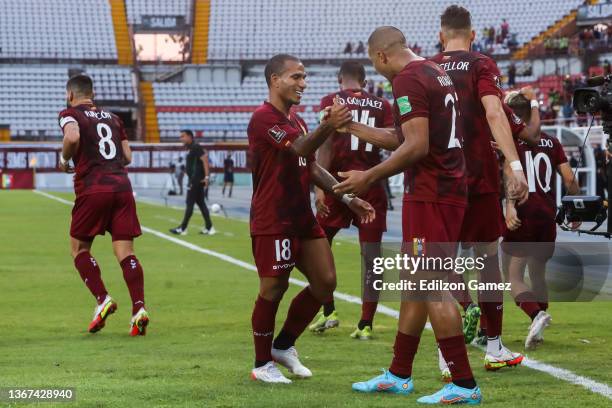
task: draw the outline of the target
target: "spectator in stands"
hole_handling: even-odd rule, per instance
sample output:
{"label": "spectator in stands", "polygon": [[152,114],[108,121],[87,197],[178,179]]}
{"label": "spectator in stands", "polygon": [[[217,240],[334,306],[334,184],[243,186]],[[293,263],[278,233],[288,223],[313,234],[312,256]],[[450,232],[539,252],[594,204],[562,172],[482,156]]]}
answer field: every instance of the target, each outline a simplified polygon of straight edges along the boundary
{"label": "spectator in stands", "polygon": [[515,86],[516,71],[516,67],[514,63],[511,63],[508,69],[508,85],[511,89],[512,88]]}
{"label": "spectator in stands", "polygon": [[359,41],[358,45],[355,52],[357,54],[364,54],[365,52],[365,47],[363,42],[361,41]]}
{"label": "spectator in stands", "polygon": [[568,96],[562,108],[562,113],[564,118],[565,126],[569,127],[571,125],[574,113],[573,107],[572,104],[571,97]]}
{"label": "spectator in stands", "polygon": [[491,46],[494,44],[495,40],[495,28],[492,26],[491,26],[488,31],[487,46]]}
{"label": "spectator in stands", "polygon": [[384,86],[383,82],[379,82],[377,86],[376,92],[376,96],[382,98],[384,95]]}
{"label": "spectator in stands", "polygon": [[506,19],[502,19],[501,30],[501,35],[502,41],[507,39],[509,32],[509,24]]}
{"label": "spectator in stands", "polygon": [[347,42],[344,50],[344,54],[352,54],[352,44],[349,40],[349,42]]}

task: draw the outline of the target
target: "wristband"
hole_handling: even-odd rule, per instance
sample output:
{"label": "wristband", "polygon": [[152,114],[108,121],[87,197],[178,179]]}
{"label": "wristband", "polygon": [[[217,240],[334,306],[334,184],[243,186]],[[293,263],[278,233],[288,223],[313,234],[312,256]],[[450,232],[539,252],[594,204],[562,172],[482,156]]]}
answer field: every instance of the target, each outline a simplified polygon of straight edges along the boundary
{"label": "wristband", "polygon": [[521,162],[518,160],[516,160],[509,163],[510,167],[513,171],[523,171],[523,168]]}
{"label": "wristband", "polygon": [[355,195],[351,194],[344,194],[341,199],[341,200],[344,204],[349,205],[351,201],[355,198]]}
{"label": "wristband", "polygon": [[535,100],[531,100],[530,103],[531,108],[535,108],[539,109],[539,103],[538,101],[534,99]]}
{"label": "wristband", "polygon": [[62,166],[65,166],[67,162],[68,161],[63,158],[63,155],[60,154],[59,161]]}

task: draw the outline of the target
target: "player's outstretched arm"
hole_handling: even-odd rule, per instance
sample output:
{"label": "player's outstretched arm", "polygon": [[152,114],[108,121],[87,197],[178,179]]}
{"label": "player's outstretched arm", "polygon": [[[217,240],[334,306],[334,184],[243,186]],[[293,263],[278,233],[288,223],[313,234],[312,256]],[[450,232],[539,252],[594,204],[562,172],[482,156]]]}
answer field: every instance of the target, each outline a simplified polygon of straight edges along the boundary
{"label": "player's outstretched arm", "polygon": [[393,151],[397,149],[400,145],[396,130],[393,128],[377,128],[356,122],[351,122],[346,128],[346,133],[351,133],[361,140],[365,142],[386,150]]}
{"label": "player's outstretched arm", "polygon": [[525,128],[521,132],[518,137],[533,146],[537,146],[540,142],[541,136],[541,121],[539,111],[539,105],[535,93],[531,87],[529,86],[522,88],[520,92],[531,102],[531,112],[530,119]]}
{"label": "player's outstretched arm", "polygon": [[348,193],[359,194],[367,190],[372,183],[399,173],[420,160],[428,154],[429,150],[429,119],[425,117],[417,117],[407,121],[402,124],[402,133],[406,136],[402,144],[392,153],[388,159],[366,171],[359,171],[353,170],[346,172],[338,172],[339,175],[347,179],[334,187],[334,191],[341,194]]}
{"label": "player's outstretched arm", "polygon": [[557,171],[561,176],[565,187],[569,195],[577,195],[580,193],[580,189],[578,181],[574,174],[571,167],[568,162],[558,164]]}
{"label": "player's outstretched arm", "polygon": [[122,143],[122,147],[124,159],[124,163],[127,167],[132,161],[132,153],[131,149],[127,140],[122,140],[121,145]]}
{"label": "player's outstretched arm", "polygon": [[336,193],[333,188],[338,182],[328,171],[315,162],[310,169],[312,179],[315,185],[323,190],[332,194],[340,201],[346,204],[352,211],[358,215],[363,223],[368,223],[374,220],[375,216],[375,210],[369,203],[354,196],[351,196],[346,194]]}
{"label": "player's outstretched arm", "polygon": [[75,170],[67,163],[73,158],[77,151],[80,139],[80,133],[78,123],[75,121],[66,124],[63,128],[63,133],[64,133],[60,165],[63,171],[68,172],[72,172]]}
{"label": "player's outstretched arm", "polygon": [[509,198],[518,200],[519,205],[522,204],[527,200],[529,194],[527,182],[515,147],[509,123],[503,108],[502,103],[498,96],[494,95],[484,95],[481,100],[486,113],[486,118],[496,143],[512,169],[512,173],[508,180],[507,187]]}
{"label": "player's outstretched arm", "polygon": [[290,148],[297,155],[305,157],[315,152],[332,133],[337,129],[349,123],[352,119],[352,115],[346,106],[334,103],[330,109],[329,114],[314,131],[306,135],[302,135],[293,142]]}

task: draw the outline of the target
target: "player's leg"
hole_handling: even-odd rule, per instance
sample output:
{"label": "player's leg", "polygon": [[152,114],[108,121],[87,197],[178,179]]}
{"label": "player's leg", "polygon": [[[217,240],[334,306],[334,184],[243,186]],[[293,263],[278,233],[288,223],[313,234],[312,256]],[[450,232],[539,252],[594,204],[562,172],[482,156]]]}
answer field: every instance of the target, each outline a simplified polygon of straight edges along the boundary
{"label": "player's leg", "polygon": [[359,238],[361,251],[362,265],[363,293],[361,315],[356,329],[351,335],[352,338],[363,340],[370,340],[373,327],[373,322],[378,303],[379,296],[379,292],[373,288],[373,283],[378,277],[373,271],[374,259],[381,256],[381,245],[383,229],[369,229],[363,226],[359,226]]}
{"label": "player's leg", "polygon": [[222,195],[224,198],[225,194],[225,190],[227,185],[228,184],[226,180],[224,180],[224,183],[222,189]]}
{"label": "player's leg", "polygon": [[[317,333],[321,333],[328,329],[338,327],[339,325],[339,321],[337,313],[335,309],[335,304],[333,298],[331,300],[323,304],[323,310],[320,312],[309,326],[309,330]],[[331,247],[334,238],[341,228],[336,227],[322,226],[330,246]]]}
{"label": "player's leg", "polygon": [[213,227],[208,208],[205,202],[205,193],[204,188],[200,187],[198,188],[199,192],[195,195],[195,202],[200,210],[205,223],[205,227],[201,231],[200,233],[206,235],[214,235],[216,232]]}
{"label": "player's leg", "polygon": [[552,319],[551,315],[547,312],[548,304],[548,299],[547,284],[545,278],[546,264],[548,257],[543,257],[531,256],[528,260],[528,266],[529,274],[535,301],[537,301],[539,312],[533,317],[526,340],[525,345],[526,349],[533,349],[543,342],[543,332],[551,323]]}
{"label": "player's leg", "polygon": [[336,286],[336,276],[333,258],[329,244],[326,238],[305,239],[300,240],[300,246],[297,258],[297,267],[304,275],[308,279],[309,285],[302,290],[292,301],[283,327],[274,341],[272,353],[275,360],[295,374],[301,377],[310,377],[313,373],[302,365],[298,358],[297,352],[294,346],[295,342],[315,316],[322,304],[330,301],[333,297],[333,292]]}
{"label": "player's leg", "polygon": [[[229,184],[229,192],[228,197],[231,198],[232,196],[233,184],[234,184],[232,180]],[[233,177],[232,175],[232,179],[233,181]]]}

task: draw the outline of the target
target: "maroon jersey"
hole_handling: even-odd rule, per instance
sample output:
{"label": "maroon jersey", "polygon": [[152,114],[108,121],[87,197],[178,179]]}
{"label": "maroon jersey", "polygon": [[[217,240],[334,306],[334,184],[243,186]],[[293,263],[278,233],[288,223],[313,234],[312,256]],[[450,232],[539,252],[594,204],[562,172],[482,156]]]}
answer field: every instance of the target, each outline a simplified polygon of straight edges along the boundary
{"label": "maroon jersey", "polygon": [[511,130],[512,136],[516,139],[526,126],[523,120],[513,112],[513,111],[507,104],[503,103],[503,108],[509,123]]}
{"label": "maroon jersey", "polygon": [[553,222],[556,214],[556,192],[555,185],[557,170],[559,165],[568,161],[561,143],[555,138],[542,133],[540,143],[534,147],[520,140],[515,140],[517,151],[526,176],[529,188],[529,197],[526,203],[517,207],[517,215],[524,223]]}
{"label": "maroon jersey", "polygon": [[465,172],[465,164],[462,146],[463,140],[463,128],[457,104],[457,95],[451,78],[437,65],[429,60],[410,62],[393,80],[392,84],[395,101],[394,108],[395,124],[401,139],[412,136],[402,134],[401,125],[408,120],[418,117],[425,117],[429,119],[429,152],[423,159],[406,169],[404,176],[405,193],[404,200],[431,202],[465,206],[467,191]]}
{"label": "maroon jersey", "polygon": [[[393,115],[391,106],[387,100],[360,90],[344,90],[330,94],[322,98],[320,105],[321,113],[327,107],[333,105],[334,98],[338,97],[341,104],[345,104],[353,116],[353,121],[362,123],[371,127],[386,128],[393,127]],[[348,133],[335,133],[332,137],[332,147],[330,168],[328,170],[333,175],[337,177],[337,171],[358,170],[366,170],[380,163],[380,149],[371,144],[360,141],[357,137]]]}
{"label": "maroon jersey", "polygon": [[105,192],[123,192],[132,190],[125,166],[125,160],[122,147],[122,141],[127,139],[123,123],[116,115],[100,109],[91,104],[83,104],[60,111],[59,124],[62,129],[69,123],[77,123],[80,134],[79,147],[73,158],[75,165],[74,187],[77,197],[89,194]]}
{"label": "maroon jersey", "polygon": [[500,183],[497,156],[491,148],[492,135],[481,100],[483,96],[492,95],[502,98],[502,91],[500,85],[500,73],[495,62],[487,56],[475,52],[459,51],[442,52],[430,59],[437,63],[448,73],[456,87],[459,98],[459,103],[466,129],[464,148],[467,170],[469,195],[473,195],[498,192]]}
{"label": "maroon jersey", "polygon": [[314,157],[298,157],[290,149],[291,143],[302,135],[307,133],[306,123],[293,111],[288,117],[266,101],[253,113],[247,129],[253,181],[253,192],[250,216],[250,230],[252,236],[263,235],[283,234],[300,236],[308,233],[318,225],[311,208],[310,191],[310,167],[314,161]]}

